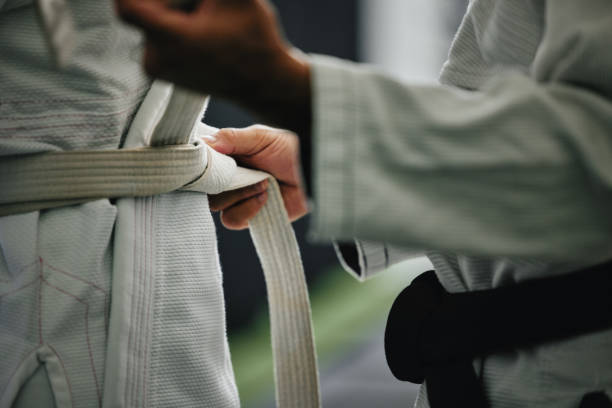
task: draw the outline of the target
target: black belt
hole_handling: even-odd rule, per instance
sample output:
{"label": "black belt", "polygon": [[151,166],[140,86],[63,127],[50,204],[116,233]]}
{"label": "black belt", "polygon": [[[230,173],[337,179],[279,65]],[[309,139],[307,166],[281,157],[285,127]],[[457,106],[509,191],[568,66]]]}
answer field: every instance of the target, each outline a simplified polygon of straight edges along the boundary
{"label": "black belt", "polygon": [[[389,314],[385,335],[385,349],[388,364],[393,374],[400,380],[421,383],[426,379],[430,408],[463,407],[484,408],[488,406],[480,380],[474,371],[472,361],[477,357],[571,337],[612,327],[612,261],[576,272],[556,277],[540,279],[489,290],[450,294],[443,289],[433,271],[426,272],[415,279],[396,299]],[[593,393],[584,398],[581,407],[612,407],[612,403],[602,393]],[[596,406],[591,401],[598,401]]]}

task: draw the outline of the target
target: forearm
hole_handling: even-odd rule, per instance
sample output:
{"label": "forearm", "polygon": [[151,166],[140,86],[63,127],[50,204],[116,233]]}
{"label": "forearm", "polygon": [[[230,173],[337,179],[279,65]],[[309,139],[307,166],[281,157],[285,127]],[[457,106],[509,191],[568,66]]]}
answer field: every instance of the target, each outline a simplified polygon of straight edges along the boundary
{"label": "forearm", "polygon": [[261,66],[253,73],[253,77],[246,80],[246,89],[252,89],[251,92],[239,92],[231,96],[233,100],[251,111],[267,124],[294,131],[301,136],[310,136],[312,115],[311,110],[311,96],[310,67],[306,60],[290,52],[283,50],[266,66]]}
{"label": "forearm", "polygon": [[253,92],[238,92],[230,98],[256,115],[262,123],[281,128],[291,130],[297,134],[300,142],[300,160],[303,179],[307,195],[312,196],[311,166],[312,159],[311,150],[312,138],[311,134],[312,122],[311,70],[309,64],[299,51],[291,52],[280,50],[276,61],[271,61],[268,67],[261,66],[254,74],[255,79],[249,80],[247,89],[253,89]]}
{"label": "forearm", "polygon": [[295,53],[282,35],[274,9],[266,0],[212,0],[199,3],[195,10],[188,13],[174,9],[163,2],[145,2],[137,0],[117,0],[118,13],[127,21],[143,29],[146,37],[144,67],[149,74],[210,95],[226,98],[243,106],[261,118],[264,123],[292,130],[301,135],[308,135],[310,131],[310,70],[307,62]]}
{"label": "forearm", "polygon": [[468,92],[450,88],[406,85],[364,67],[337,61],[320,59],[314,64],[315,101],[314,105],[315,193],[314,230],[320,238],[358,238],[392,243],[407,247],[496,256],[540,257],[565,259],[597,253],[609,248],[612,220],[605,209],[611,197],[610,162],[605,158],[612,154],[612,140],[609,135],[612,103],[586,90],[563,84],[540,84],[521,76],[500,77],[496,84],[479,92]]}

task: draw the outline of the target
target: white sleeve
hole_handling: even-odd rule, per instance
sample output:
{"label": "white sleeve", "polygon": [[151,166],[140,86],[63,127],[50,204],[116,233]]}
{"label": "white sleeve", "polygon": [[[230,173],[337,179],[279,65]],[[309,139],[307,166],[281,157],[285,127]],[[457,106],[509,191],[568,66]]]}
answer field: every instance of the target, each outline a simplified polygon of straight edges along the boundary
{"label": "white sleeve", "polygon": [[366,241],[356,239],[351,241],[343,242],[334,241],[333,243],[336,254],[342,266],[347,272],[360,281],[364,281],[373,277],[379,273],[384,271],[394,265],[406,260],[424,255],[421,252],[395,246],[380,242]]}
{"label": "white sleeve", "polygon": [[[581,13],[582,4],[560,1],[552,3],[543,50],[537,58],[533,75],[510,73],[499,75],[479,91],[467,91],[445,86],[415,86],[394,80],[368,67],[325,57],[313,57],[313,172],[315,208],[312,227],[315,236],[324,239],[385,241],[401,247],[438,250],[486,256],[506,256],[565,260],[610,254],[612,238],[612,143],[612,55],[609,51],[609,40],[612,36],[609,5],[598,12]],[[570,20],[557,17],[554,13],[573,13]]]}

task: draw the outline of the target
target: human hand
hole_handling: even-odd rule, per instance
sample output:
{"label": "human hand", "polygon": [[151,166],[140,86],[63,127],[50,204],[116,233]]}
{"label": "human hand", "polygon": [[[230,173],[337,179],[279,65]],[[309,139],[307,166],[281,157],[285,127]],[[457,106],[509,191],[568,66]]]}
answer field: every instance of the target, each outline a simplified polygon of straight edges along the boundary
{"label": "human hand", "polygon": [[[291,221],[298,219],[308,212],[306,195],[304,191],[299,162],[299,142],[296,135],[288,131],[257,125],[242,129],[222,129],[213,136],[205,139],[208,144],[218,152],[232,156],[240,164],[270,173],[278,180],[284,203]],[[210,208],[214,211],[222,211],[221,218],[223,224],[230,229],[245,229],[248,225],[248,221],[256,215],[266,202],[267,198],[267,181],[252,186],[209,196]]]}
{"label": "human hand", "polygon": [[282,36],[274,10],[267,0],[201,0],[192,12],[187,12],[170,7],[173,0],[115,0],[120,17],[143,29],[146,38],[144,62],[145,69],[149,74],[207,94],[225,97],[250,109],[272,123],[302,131],[310,117],[310,76],[308,64],[294,54]]}

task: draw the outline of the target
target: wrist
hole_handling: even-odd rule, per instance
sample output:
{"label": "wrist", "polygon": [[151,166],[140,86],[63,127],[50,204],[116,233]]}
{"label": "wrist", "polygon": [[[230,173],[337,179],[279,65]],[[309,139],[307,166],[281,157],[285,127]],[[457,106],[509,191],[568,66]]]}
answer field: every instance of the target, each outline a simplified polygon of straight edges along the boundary
{"label": "wrist", "polygon": [[279,47],[278,51],[268,62],[267,67],[262,69],[260,79],[253,86],[251,92],[243,92],[238,98],[238,102],[257,114],[264,120],[272,125],[292,130],[302,136],[310,133],[311,110],[310,67],[304,55],[298,50],[285,47]]}

